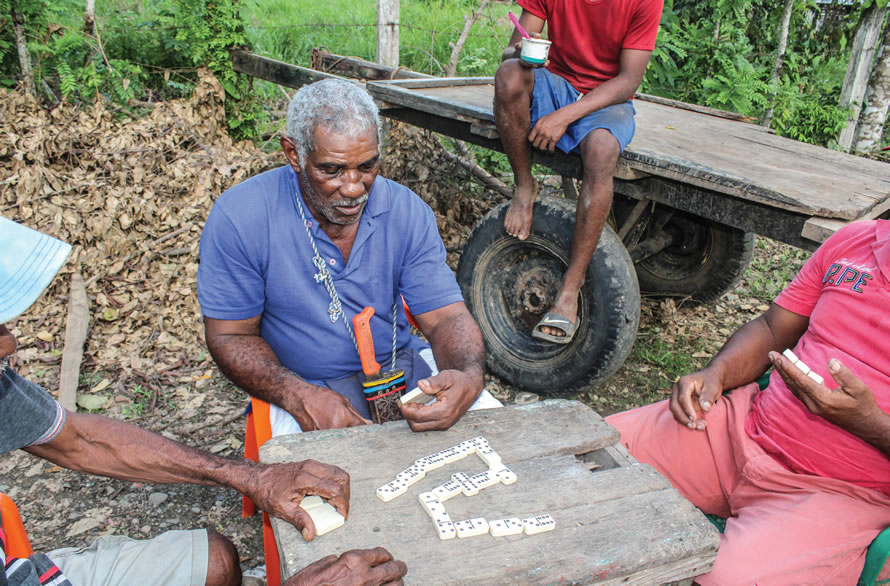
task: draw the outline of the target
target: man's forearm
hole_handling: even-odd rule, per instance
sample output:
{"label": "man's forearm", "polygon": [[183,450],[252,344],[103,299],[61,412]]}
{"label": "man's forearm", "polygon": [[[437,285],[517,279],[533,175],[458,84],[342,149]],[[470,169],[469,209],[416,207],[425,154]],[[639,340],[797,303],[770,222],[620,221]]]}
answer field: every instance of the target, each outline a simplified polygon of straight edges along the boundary
{"label": "man's forearm", "polygon": [[454,318],[440,321],[433,330],[425,333],[430,341],[439,370],[453,369],[461,371],[470,376],[478,378],[480,390],[484,381],[483,377],[484,367],[484,346],[480,330],[468,312],[459,312]]}
{"label": "man's forearm", "polygon": [[780,352],[794,345],[806,329],[808,319],[790,312],[774,304],[767,312],[743,326],[733,334],[707,366],[710,369],[715,369],[720,373],[724,389],[728,389],[752,382],[761,376],[770,365],[768,353],[772,351]]}
{"label": "man's forearm", "polygon": [[569,119],[573,122],[609,106],[623,103],[632,98],[638,86],[627,77],[618,76],[603,83],[592,90],[579,100],[561,109]]}
{"label": "man's forearm", "polygon": [[303,397],[318,387],[304,381],[298,376],[283,365],[267,342],[259,336],[253,335],[228,334],[216,336],[208,344],[212,356],[223,373],[237,386],[251,395],[269,403],[274,404],[293,414],[301,410]]}
{"label": "man's forearm", "polygon": [[67,468],[83,472],[137,482],[164,483],[181,483],[223,486],[248,494],[252,492],[251,482],[256,465],[246,460],[233,460],[219,457],[168,439],[128,423],[96,415],[68,413],[67,421],[59,435],[47,444],[26,448],[29,452]]}

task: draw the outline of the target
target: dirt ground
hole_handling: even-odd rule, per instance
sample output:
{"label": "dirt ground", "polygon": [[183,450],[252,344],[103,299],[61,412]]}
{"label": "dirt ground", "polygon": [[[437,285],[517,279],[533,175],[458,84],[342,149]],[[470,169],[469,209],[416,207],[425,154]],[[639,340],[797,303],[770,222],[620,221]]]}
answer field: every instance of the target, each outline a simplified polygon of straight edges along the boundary
{"label": "dirt ground", "polygon": [[[27,314],[10,324],[21,345],[13,363],[20,373],[55,393],[64,343],[70,283],[76,272],[86,281],[92,317],[78,391],[80,409],[125,419],[176,440],[225,456],[238,457],[243,449],[245,395],[221,376],[205,349],[195,288],[200,229],[214,199],[231,185],[282,162],[279,154],[248,143],[233,144],[224,131],[223,94],[216,80],[204,74],[192,100],[146,106],[145,118],[123,123],[101,105],[88,109],[63,106],[46,113],[26,96],[0,90],[0,213],[73,243],[75,252],[48,292]],[[36,550],[85,545],[100,534],[122,534],[137,538],[151,537],[169,529],[214,527],[237,543],[246,569],[263,565],[260,517],[241,519],[239,495],[226,489],[138,484],[81,475],[18,452],[0,457],[0,489],[17,501]],[[574,396],[604,414],[667,397],[666,390],[674,376],[702,365],[736,327],[764,310],[785,279],[793,275],[808,254],[765,239],[758,240],[754,261],[739,287],[716,303],[698,307],[682,300],[643,299],[641,329],[630,358],[613,378],[596,388],[580,388]],[[437,139],[427,133],[394,128],[385,164],[385,174],[410,186],[434,207],[453,268],[470,227],[497,199],[476,185],[443,156]],[[511,402],[517,390],[490,376],[486,386],[500,399]]]}

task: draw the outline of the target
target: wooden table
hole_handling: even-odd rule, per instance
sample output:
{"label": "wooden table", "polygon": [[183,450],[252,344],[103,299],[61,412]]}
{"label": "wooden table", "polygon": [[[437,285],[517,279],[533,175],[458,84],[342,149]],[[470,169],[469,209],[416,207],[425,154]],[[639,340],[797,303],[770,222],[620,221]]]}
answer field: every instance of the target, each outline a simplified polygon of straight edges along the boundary
{"label": "wooden table", "polygon": [[[342,467],[352,475],[350,516],[344,526],[307,544],[291,524],[272,519],[282,563],[282,576],[289,576],[318,558],[352,549],[382,546],[408,564],[407,584],[602,582],[663,583],[684,579],[707,571],[712,566],[720,536],[708,520],[651,467],[634,461],[617,441],[619,433],[588,407],[576,401],[550,400],[534,404],[471,412],[447,432],[412,433],[405,422],[323,431],[275,438],[260,449],[260,461],[272,464],[309,458]],[[548,513],[555,518],[558,527],[549,533],[494,538],[489,535],[441,541],[416,496],[440,484],[459,470],[472,474],[486,469],[480,458],[472,456],[433,471],[398,498],[383,504],[374,492],[417,459],[481,434],[519,477],[515,484],[493,486],[472,497],[459,495],[444,503],[453,521],[480,516],[490,519]]]}

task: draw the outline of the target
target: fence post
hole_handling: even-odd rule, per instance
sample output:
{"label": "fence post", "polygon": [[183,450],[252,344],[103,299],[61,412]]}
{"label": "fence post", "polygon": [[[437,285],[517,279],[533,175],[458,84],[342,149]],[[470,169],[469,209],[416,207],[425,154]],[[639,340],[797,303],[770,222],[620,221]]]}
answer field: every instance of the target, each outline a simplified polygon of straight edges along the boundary
{"label": "fence post", "polygon": [[400,0],[377,0],[377,63],[394,68],[399,66],[399,32],[400,10]]}

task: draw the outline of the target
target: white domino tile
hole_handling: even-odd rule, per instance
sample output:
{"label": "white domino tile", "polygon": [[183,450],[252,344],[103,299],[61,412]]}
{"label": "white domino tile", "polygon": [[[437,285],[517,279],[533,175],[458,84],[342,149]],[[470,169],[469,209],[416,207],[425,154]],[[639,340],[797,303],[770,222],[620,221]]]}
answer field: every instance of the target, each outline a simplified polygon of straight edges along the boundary
{"label": "white domino tile", "polygon": [[456,537],[456,530],[453,523],[451,521],[437,520],[435,523],[436,530],[440,540],[444,540],[451,539]]}
{"label": "white domino tile", "polygon": [[462,492],[466,496],[473,496],[479,493],[479,489],[470,479],[468,475],[462,472],[452,475],[452,479],[460,484]]}
{"label": "white domino tile", "polygon": [[305,510],[309,511],[308,510],[314,507],[317,507],[325,502],[320,496],[314,495],[308,495],[303,498],[299,506]]}
{"label": "white domino tile", "polygon": [[555,520],[548,514],[523,519],[522,522],[525,534],[530,535],[554,530],[556,525]]}
{"label": "white domino tile", "polygon": [[474,475],[469,478],[472,483],[476,485],[479,490],[482,490],[499,483],[500,481],[497,475],[489,471],[485,471]]}
{"label": "white domino tile", "polygon": [[425,468],[417,465],[413,465],[404,471],[398,474],[395,481],[406,483],[409,487],[421,479],[425,476]]}
{"label": "white domino tile", "polygon": [[498,466],[501,464],[501,458],[488,444],[477,448],[476,455],[490,468]]}
{"label": "white domino tile", "polygon": [[518,476],[514,472],[508,468],[502,465],[501,467],[490,470],[489,473],[493,472],[496,477],[498,481],[505,485],[509,485],[514,483],[518,480]]}
{"label": "white domino tile", "polygon": [[418,498],[423,508],[431,518],[440,518],[444,512],[447,514],[444,506],[435,495],[433,492],[424,492],[419,495]]}
{"label": "white domino tile", "polygon": [[414,389],[405,394],[400,397],[401,404],[418,403],[425,405],[433,400],[435,396],[426,394],[416,386]]}
{"label": "white domino tile", "polygon": [[518,518],[504,518],[502,519],[493,520],[489,522],[489,531],[492,536],[499,537],[520,534],[525,530],[522,521]]}
{"label": "white domino tile", "polygon": [[317,536],[323,535],[333,530],[342,526],[345,522],[345,518],[337,512],[333,506],[327,503],[323,503],[306,510],[312,519],[315,526]]}
{"label": "white domino tile", "polygon": [[458,538],[464,538],[476,536],[488,533],[489,531],[489,525],[485,519],[480,517],[480,518],[469,519],[455,522],[454,527],[457,533]]}
{"label": "white domino tile", "polygon": [[470,440],[468,440],[469,442],[474,444],[477,446],[489,445],[489,443],[487,439],[482,436],[478,436]]}
{"label": "white domino tile", "polygon": [[807,376],[808,376],[812,379],[819,384],[823,384],[824,382],[824,378],[820,375],[814,371],[810,371]]}
{"label": "white domino tile", "polygon": [[799,358],[795,355],[791,349],[785,349],[787,350],[783,351],[783,355],[790,361],[794,364],[796,365],[799,360]]}
{"label": "white domino tile", "polygon": [[798,369],[799,369],[804,373],[802,374],[808,375],[811,371],[811,370],[806,364],[801,361],[799,361],[796,365]]}
{"label": "white domino tile", "polygon": [[388,502],[393,499],[403,494],[407,491],[408,485],[402,482],[393,481],[378,488],[376,492],[377,497],[384,502]]}
{"label": "white domino tile", "polygon": [[444,502],[462,492],[462,485],[453,479],[441,485],[436,487],[432,491],[440,502]]}

